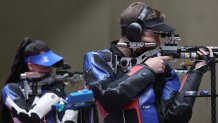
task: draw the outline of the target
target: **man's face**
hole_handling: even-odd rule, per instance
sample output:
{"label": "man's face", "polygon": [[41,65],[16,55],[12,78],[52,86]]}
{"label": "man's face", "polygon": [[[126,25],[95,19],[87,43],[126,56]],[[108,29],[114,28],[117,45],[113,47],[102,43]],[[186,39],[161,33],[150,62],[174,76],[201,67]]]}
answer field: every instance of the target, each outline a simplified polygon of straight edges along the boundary
{"label": "man's face", "polygon": [[144,31],[144,32],[142,36],[141,41],[151,43],[156,43],[158,47],[160,44],[160,38],[159,34],[155,33],[156,31],[151,30],[148,30]]}
{"label": "man's face", "polygon": [[[151,30],[148,30],[144,31],[144,32],[141,39],[142,42],[151,43],[156,43],[158,47],[160,44],[160,38],[159,34],[155,33],[156,32]],[[152,48],[138,48],[140,49],[136,49],[133,53],[133,57],[136,57],[140,55],[146,51],[149,50],[154,49]]]}

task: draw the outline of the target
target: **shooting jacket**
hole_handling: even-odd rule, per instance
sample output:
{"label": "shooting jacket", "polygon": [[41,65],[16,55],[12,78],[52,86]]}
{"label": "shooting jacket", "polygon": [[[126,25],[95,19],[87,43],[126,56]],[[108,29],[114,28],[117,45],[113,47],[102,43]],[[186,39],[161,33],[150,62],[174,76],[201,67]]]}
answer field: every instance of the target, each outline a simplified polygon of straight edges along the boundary
{"label": "shooting jacket", "polygon": [[152,69],[145,64],[141,64],[135,65],[129,72],[123,72],[119,66],[116,74],[107,62],[111,59],[109,54],[111,53],[118,56],[118,60],[119,59],[125,56],[122,53],[116,46],[116,41],[111,43],[111,47],[108,49],[97,51],[87,52],[84,57],[84,67],[85,77],[86,81],[90,88],[93,92],[96,100],[96,103],[100,111],[105,123],[186,123],[190,120],[192,113],[192,109],[195,101],[195,97],[185,97],[185,93],[188,91],[197,91],[199,87],[203,73],[197,70],[190,70],[186,75],[184,79],[181,83],[173,69],[167,64],[166,69],[163,74],[155,74]]}
{"label": "shooting jacket", "polygon": [[29,100],[25,100],[23,92],[22,92],[19,84],[17,83],[10,83],[6,85],[5,85],[2,90],[2,99],[5,107],[4,108],[5,111],[10,110],[10,112],[12,119],[11,119],[13,123],[77,123],[78,111],[70,110],[63,111],[61,112],[57,112],[56,110],[52,110],[52,105],[53,105],[59,102],[59,97],[54,93],[50,92],[46,89],[47,87],[44,88],[41,95],[34,96],[30,96]]}

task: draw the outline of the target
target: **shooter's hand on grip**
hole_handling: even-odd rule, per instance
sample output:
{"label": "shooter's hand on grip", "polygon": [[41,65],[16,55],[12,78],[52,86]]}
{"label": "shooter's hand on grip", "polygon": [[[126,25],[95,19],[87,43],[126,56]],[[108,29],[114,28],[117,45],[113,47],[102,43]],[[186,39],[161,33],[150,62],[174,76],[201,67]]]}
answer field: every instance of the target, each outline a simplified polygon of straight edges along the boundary
{"label": "shooter's hand on grip", "polygon": [[168,56],[160,56],[158,57],[150,58],[143,63],[147,64],[156,74],[163,73],[164,72],[166,63],[165,62],[165,61],[170,59],[170,57]]}

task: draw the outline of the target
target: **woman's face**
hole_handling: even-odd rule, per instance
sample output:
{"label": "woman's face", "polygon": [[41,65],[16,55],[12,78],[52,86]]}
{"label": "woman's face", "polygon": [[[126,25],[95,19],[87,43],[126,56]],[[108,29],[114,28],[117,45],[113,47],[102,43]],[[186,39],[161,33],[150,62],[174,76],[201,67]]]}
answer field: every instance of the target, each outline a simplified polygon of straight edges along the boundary
{"label": "woman's face", "polygon": [[47,67],[35,64],[29,63],[28,62],[28,67],[30,72],[36,72],[45,74],[52,73],[52,67]]}
{"label": "woman's face", "polygon": [[[48,67],[35,64],[34,64],[30,62],[28,62],[28,67],[30,72],[36,72],[44,74],[52,73],[53,71],[52,72],[52,67]],[[43,54],[44,52],[45,51],[41,51],[40,54]]]}

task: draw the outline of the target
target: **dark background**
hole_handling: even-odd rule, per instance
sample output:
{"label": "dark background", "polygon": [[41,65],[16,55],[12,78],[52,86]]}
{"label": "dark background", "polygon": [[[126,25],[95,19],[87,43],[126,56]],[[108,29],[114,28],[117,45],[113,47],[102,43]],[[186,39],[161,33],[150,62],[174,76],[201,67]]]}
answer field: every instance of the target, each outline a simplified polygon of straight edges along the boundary
{"label": "dark background", "polygon": [[[19,44],[24,37],[28,37],[45,41],[55,52],[65,57],[65,61],[71,65],[74,71],[82,71],[83,57],[84,53],[91,50],[102,49],[107,48],[112,40],[118,39],[120,36],[120,31],[118,23],[120,14],[125,8],[135,0],[57,0],[21,0],[17,1],[13,0],[0,0],[0,61],[0,88],[4,82],[8,75],[17,48]],[[175,27],[182,38],[181,45],[189,45],[218,46],[218,33],[217,29],[218,15],[217,10],[218,0],[143,0],[146,4],[161,11],[167,15],[166,22],[169,23]],[[202,98],[196,100],[196,102],[192,119],[190,123],[210,123],[210,98]],[[201,89],[210,89],[210,81],[209,74],[206,74],[202,80]]]}

